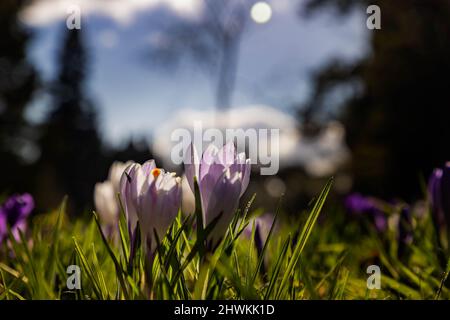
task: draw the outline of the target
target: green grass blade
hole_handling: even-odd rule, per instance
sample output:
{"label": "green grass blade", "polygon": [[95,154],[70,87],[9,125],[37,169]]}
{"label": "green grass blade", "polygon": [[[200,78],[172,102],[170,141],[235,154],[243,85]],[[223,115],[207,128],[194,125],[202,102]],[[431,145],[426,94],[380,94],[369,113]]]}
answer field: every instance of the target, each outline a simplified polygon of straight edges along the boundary
{"label": "green grass blade", "polygon": [[278,290],[276,296],[277,299],[279,299],[286,287],[287,282],[293,271],[304,248],[315,224],[323,206],[333,183],[332,177],[327,183],[320,194],[311,212],[299,238],[295,249],[293,253],[290,261],[286,269]]}

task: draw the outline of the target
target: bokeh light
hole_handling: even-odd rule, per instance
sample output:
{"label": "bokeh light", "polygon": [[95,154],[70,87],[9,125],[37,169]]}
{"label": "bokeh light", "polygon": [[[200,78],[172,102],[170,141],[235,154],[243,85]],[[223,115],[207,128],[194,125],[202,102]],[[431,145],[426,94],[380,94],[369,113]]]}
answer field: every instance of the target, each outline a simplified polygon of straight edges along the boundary
{"label": "bokeh light", "polygon": [[256,23],[263,24],[269,22],[272,16],[272,10],[269,4],[265,2],[257,2],[252,6],[251,11],[251,17]]}

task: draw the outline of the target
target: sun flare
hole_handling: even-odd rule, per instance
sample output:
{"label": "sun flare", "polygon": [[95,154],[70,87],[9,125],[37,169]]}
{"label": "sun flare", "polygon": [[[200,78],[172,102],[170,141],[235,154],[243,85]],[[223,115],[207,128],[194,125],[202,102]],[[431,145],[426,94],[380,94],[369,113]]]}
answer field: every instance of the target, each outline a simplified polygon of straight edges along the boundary
{"label": "sun flare", "polygon": [[251,9],[251,17],[256,23],[263,24],[269,22],[272,16],[272,11],[271,6],[267,3],[262,1],[254,4]]}

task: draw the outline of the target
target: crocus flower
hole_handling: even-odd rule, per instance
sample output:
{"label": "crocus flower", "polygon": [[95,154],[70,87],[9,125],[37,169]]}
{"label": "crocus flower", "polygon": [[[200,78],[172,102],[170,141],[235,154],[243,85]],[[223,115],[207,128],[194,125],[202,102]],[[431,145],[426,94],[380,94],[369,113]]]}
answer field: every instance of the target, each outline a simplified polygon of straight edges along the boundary
{"label": "crocus flower", "polygon": [[121,196],[125,209],[132,238],[134,239],[136,229],[137,221],[139,222],[142,239],[148,254],[154,255],[157,243],[155,237],[155,232],[161,241],[166,233],[168,228],[176,216],[181,204],[181,179],[173,173],[166,172],[162,169],[156,167],[154,160],[146,161],[143,165],[134,163],[127,167],[121,179]]}
{"label": "crocus flower", "polygon": [[429,199],[431,206],[432,217],[434,226],[438,234],[437,238],[440,249],[438,251],[438,255],[441,265],[445,267],[448,259],[443,252],[444,244],[441,236],[443,231],[447,228],[447,243],[450,243],[450,162],[447,162],[443,169],[438,168],[433,171],[429,179],[428,187]]}
{"label": "crocus flower", "polygon": [[126,163],[120,162],[114,162],[111,166],[109,172],[108,179],[101,183],[96,183],[94,191],[94,201],[96,210],[103,225],[114,231],[117,223],[119,212],[120,210],[117,199],[117,195],[120,191],[120,179],[127,166],[129,166],[132,162],[130,161]]}
{"label": "crocus flower", "polygon": [[372,219],[376,229],[379,232],[384,232],[387,228],[387,220],[386,216],[379,207],[375,198],[362,196],[362,195],[357,193],[353,193],[346,197],[345,202],[345,206],[349,212],[356,215],[365,214],[369,214]]}
{"label": "crocus flower", "polygon": [[434,170],[429,179],[428,187],[429,195],[430,200],[432,208],[433,218],[436,226],[439,230],[446,226],[450,229],[450,162],[447,162],[443,169],[438,168]]}
{"label": "crocus flower", "polygon": [[14,195],[7,199],[7,200],[0,208],[0,243],[6,239],[7,235],[7,231],[9,227],[13,235],[16,240],[20,240],[19,230],[23,232],[26,230],[26,220],[34,208],[34,202],[33,198],[30,194],[26,193],[21,195]]}
{"label": "crocus flower", "polygon": [[96,183],[94,191],[94,200],[96,211],[99,215],[100,220],[104,225],[108,226],[112,226],[116,225],[118,217],[119,212],[119,208],[115,194],[115,191],[113,185],[110,181],[106,181],[101,183]]}
{"label": "crocus flower", "polygon": [[385,214],[381,211],[377,209],[374,209],[372,213],[373,214],[373,218],[376,230],[379,232],[383,232],[387,230],[388,224],[388,222]]}
{"label": "crocus flower", "polygon": [[131,165],[134,161],[130,161],[124,162],[117,161],[113,162],[109,170],[108,177],[108,181],[110,181],[114,189],[114,192],[116,196],[120,191],[120,184],[121,178],[126,168]]}
{"label": "crocus flower", "polygon": [[186,153],[185,164],[185,173],[192,191],[195,193],[194,184],[194,177],[197,178],[200,194],[204,227],[208,226],[217,217],[221,214],[221,217],[208,237],[206,245],[210,248],[215,248],[224,235],[230,223],[237,208],[240,198],[247,188],[249,182],[251,166],[250,159],[246,159],[245,153],[237,153],[233,142],[229,142],[220,149],[212,144],[206,149],[200,160],[193,144],[191,144]]}
{"label": "crocus flower", "polygon": [[7,233],[7,221],[6,216],[3,212],[1,208],[0,209],[0,246]]}
{"label": "crocus flower", "polygon": [[[253,224],[254,222],[255,226],[255,237],[254,241],[255,245],[259,255],[261,253],[265,242],[267,238],[271,228],[274,221],[274,215],[270,214],[271,213],[267,213],[262,215],[251,220],[245,229],[244,228],[243,234],[246,238],[250,239],[252,234]],[[275,224],[274,228],[278,227]]]}
{"label": "crocus flower", "polygon": [[345,202],[345,206],[347,210],[354,214],[360,214],[372,210],[374,206],[374,204],[371,198],[365,197],[358,193],[353,193],[346,197]]}
{"label": "crocus flower", "polygon": [[182,180],[182,213],[186,215],[194,214],[195,210],[195,199],[194,194],[191,189],[187,180],[186,175],[183,175]]}
{"label": "crocus flower", "polygon": [[[259,258],[262,256],[263,252],[264,245],[267,240],[268,235],[273,224],[275,216],[270,213],[266,213],[258,217],[251,219],[250,222],[244,230],[242,235],[248,239],[251,239],[252,234],[253,230],[253,225],[255,225],[255,232],[253,241]],[[267,256],[266,256],[261,266],[260,272],[266,281],[267,260]],[[277,226],[278,228],[278,223],[276,223],[273,232],[276,232]]]}

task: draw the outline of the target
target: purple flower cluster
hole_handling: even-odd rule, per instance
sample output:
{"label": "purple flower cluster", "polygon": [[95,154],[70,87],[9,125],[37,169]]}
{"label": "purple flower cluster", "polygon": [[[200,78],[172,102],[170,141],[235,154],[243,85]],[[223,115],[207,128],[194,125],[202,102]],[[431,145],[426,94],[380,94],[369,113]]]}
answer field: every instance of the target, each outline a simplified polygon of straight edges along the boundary
{"label": "purple flower cluster", "polygon": [[[188,148],[185,163],[186,177],[193,192],[195,192],[194,181],[198,181],[203,216],[204,228],[219,216],[218,221],[207,240],[211,247],[215,247],[223,237],[237,209],[240,198],[248,186],[250,175],[250,160],[245,158],[245,153],[237,154],[234,144],[230,141],[220,149],[211,144],[206,150],[200,159],[193,145]],[[175,175],[157,167],[154,160],[150,160],[143,164],[132,163],[124,171],[120,180],[120,188],[121,199],[128,222],[129,232],[133,240],[136,236],[138,222],[143,243],[150,257],[155,253],[156,243],[155,234],[161,241],[181,207],[181,179]],[[133,246],[130,252],[134,252]]]}
{"label": "purple flower cluster", "polygon": [[16,240],[20,240],[19,230],[23,232],[27,227],[26,220],[34,208],[34,202],[33,198],[30,194],[26,193],[21,195],[14,195],[7,199],[5,203],[0,207],[0,244],[7,238],[8,234],[8,226]]}

